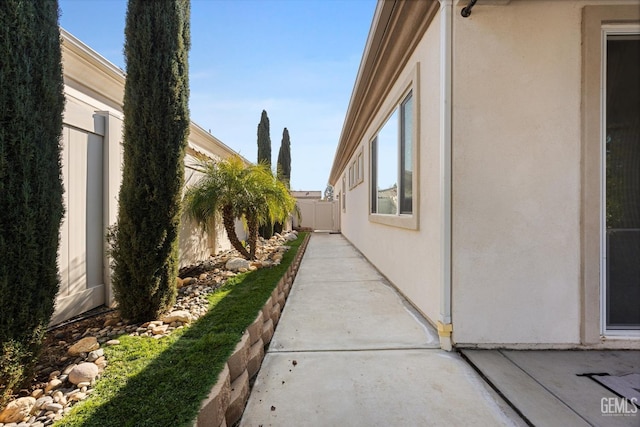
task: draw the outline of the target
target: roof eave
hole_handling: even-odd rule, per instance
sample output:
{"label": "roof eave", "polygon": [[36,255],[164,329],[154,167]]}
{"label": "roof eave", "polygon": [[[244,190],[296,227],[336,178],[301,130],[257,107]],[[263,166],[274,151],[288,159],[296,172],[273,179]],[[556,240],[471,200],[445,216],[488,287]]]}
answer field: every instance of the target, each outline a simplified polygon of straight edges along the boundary
{"label": "roof eave", "polygon": [[342,172],[358,146],[374,116],[438,10],[439,0],[408,1],[400,0],[379,0],[352,93],[328,182],[335,186]]}

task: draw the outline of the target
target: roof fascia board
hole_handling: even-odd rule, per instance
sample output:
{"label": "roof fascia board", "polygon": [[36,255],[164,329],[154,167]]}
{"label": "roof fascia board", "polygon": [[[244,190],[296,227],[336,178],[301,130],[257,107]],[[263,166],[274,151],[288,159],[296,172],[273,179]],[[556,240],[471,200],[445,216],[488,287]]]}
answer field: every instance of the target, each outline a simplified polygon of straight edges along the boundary
{"label": "roof fascia board", "polygon": [[124,71],[111,63],[65,30],[60,28],[62,40],[62,49],[63,65],[65,82],[72,85],[79,85],[90,90],[106,100],[118,110],[122,112],[122,106],[124,93],[125,77]]}
{"label": "roof fascia board", "polygon": [[353,154],[372,120],[419,42],[439,9],[439,2],[435,0],[412,1],[400,0],[385,0],[379,2],[374,15],[374,19],[347,112],[328,183],[335,186],[341,172],[345,169],[349,159]]}

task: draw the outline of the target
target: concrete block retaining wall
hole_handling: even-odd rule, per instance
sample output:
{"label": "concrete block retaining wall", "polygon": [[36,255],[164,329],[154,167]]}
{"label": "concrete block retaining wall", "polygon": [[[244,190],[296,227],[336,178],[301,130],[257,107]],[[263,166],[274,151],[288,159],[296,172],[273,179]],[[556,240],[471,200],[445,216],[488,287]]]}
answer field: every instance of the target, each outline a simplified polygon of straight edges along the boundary
{"label": "concrete block retaining wall", "polygon": [[279,319],[310,238],[309,233],[299,248],[295,258],[279,282],[252,324],[247,329],[228,360],[206,399],[202,402],[198,416],[193,427],[222,427],[231,426],[240,420],[250,393],[249,380],[257,374]]}

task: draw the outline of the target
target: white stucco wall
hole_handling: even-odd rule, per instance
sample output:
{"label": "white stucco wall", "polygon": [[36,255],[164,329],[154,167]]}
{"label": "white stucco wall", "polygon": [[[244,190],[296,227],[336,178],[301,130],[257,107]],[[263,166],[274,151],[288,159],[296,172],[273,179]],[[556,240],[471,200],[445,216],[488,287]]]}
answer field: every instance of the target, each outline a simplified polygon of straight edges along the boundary
{"label": "white stucco wall", "polygon": [[[341,212],[341,231],[410,301],[420,311],[433,323],[437,322],[440,308],[440,212],[439,175],[439,29],[438,18],[435,18],[391,90],[390,95],[381,108],[371,120],[364,137],[355,153],[363,151],[365,168],[364,181],[350,190],[347,184],[346,197],[346,211]],[[418,127],[419,183],[418,210],[414,199],[414,210],[419,216],[419,225],[417,231],[373,222],[368,219],[370,187],[370,161],[369,144],[393,109],[393,105],[404,90],[403,86],[415,70],[419,61],[418,85],[414,85],[414,99],[417,103],[418,116],[416,120]],[[342,176],[337,186],[341,190]]]}
{"label": "white stucco wall", "polygon": [[580,339],[580,207],[581,4],[563,1],[531,2],[514,1],[506,6],[477,8],[468,20],[456,15],[454,23],[453,197],[453,302],[454,340],[458,343],[503,344],[522,343],[577,344]]}

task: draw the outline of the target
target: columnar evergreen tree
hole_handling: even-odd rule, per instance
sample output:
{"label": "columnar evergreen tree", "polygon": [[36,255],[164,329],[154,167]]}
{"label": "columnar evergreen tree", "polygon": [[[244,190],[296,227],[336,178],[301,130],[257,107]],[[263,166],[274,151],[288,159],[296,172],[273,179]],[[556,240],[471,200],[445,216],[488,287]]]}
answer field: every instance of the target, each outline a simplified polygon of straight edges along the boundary
{"label": "columnar evergreen tree", "polygon": [[267,164],[270,168],[271,164],[271,151],[270,128],[269,119],[266,111],[262,110],[261,119],[258,125],[257,136],[258,152],[257,157],[257,161],[260,165],[260,163]]}
{"label": "columnar evergreen tree", "polygon": [[[271,169],[271,151],[270,128],[269,119],[266,111],[264,109],[261,114],[261,119],[257,131],[257,137],[258,151],[257,160],[258,164],[262,164]],[[270,238],[273,233],[273,226],[268,220],[266,223],[260,226],[259,235],[265,238]]]}
{"label": "columnar evergreen tree", "polygon": [[0,408],[29,374],[39,354],[44,333],[53,313],[55,300],[59,287],[57,256],[59,241],[59,229],[64,212],[60,157],[64,92],[58,19],[58,2],[54,0],[1,0],[0,5],[0,344]]}
{"label": "columnar evergreen tree", "polygon": [[190,0],[129,0],[126,21],[125,53],[127,68],[124,101],[124,156],[123,179],[119,197],[118,224],[114,231],[112,247],[114,292],[122,316],[127,319],[141,321],[154,319],[174,304],[176,288],[179,223],[181,211],[181,195],[184,179],[184,158],[189,129],[188,94],[188,52],[190,45]]}
{"label": "columnar evergreen tree", "polygon": [[291,166],[290,138],[287,127],[283,129],[283,135],[279,152],[277,163],[277,177],[285,184],[287,188],[290,188]]}
{"label": "columnar evergreen tree", "polygon": [[[288,190],[290,187],[291,165],[290,140],[288,129],[284,127],[283,134],[277,162],[277,177],[285,186]],[[279,222],[274,225],[274,232],[281,233],[283,229],[283,223]]]}

